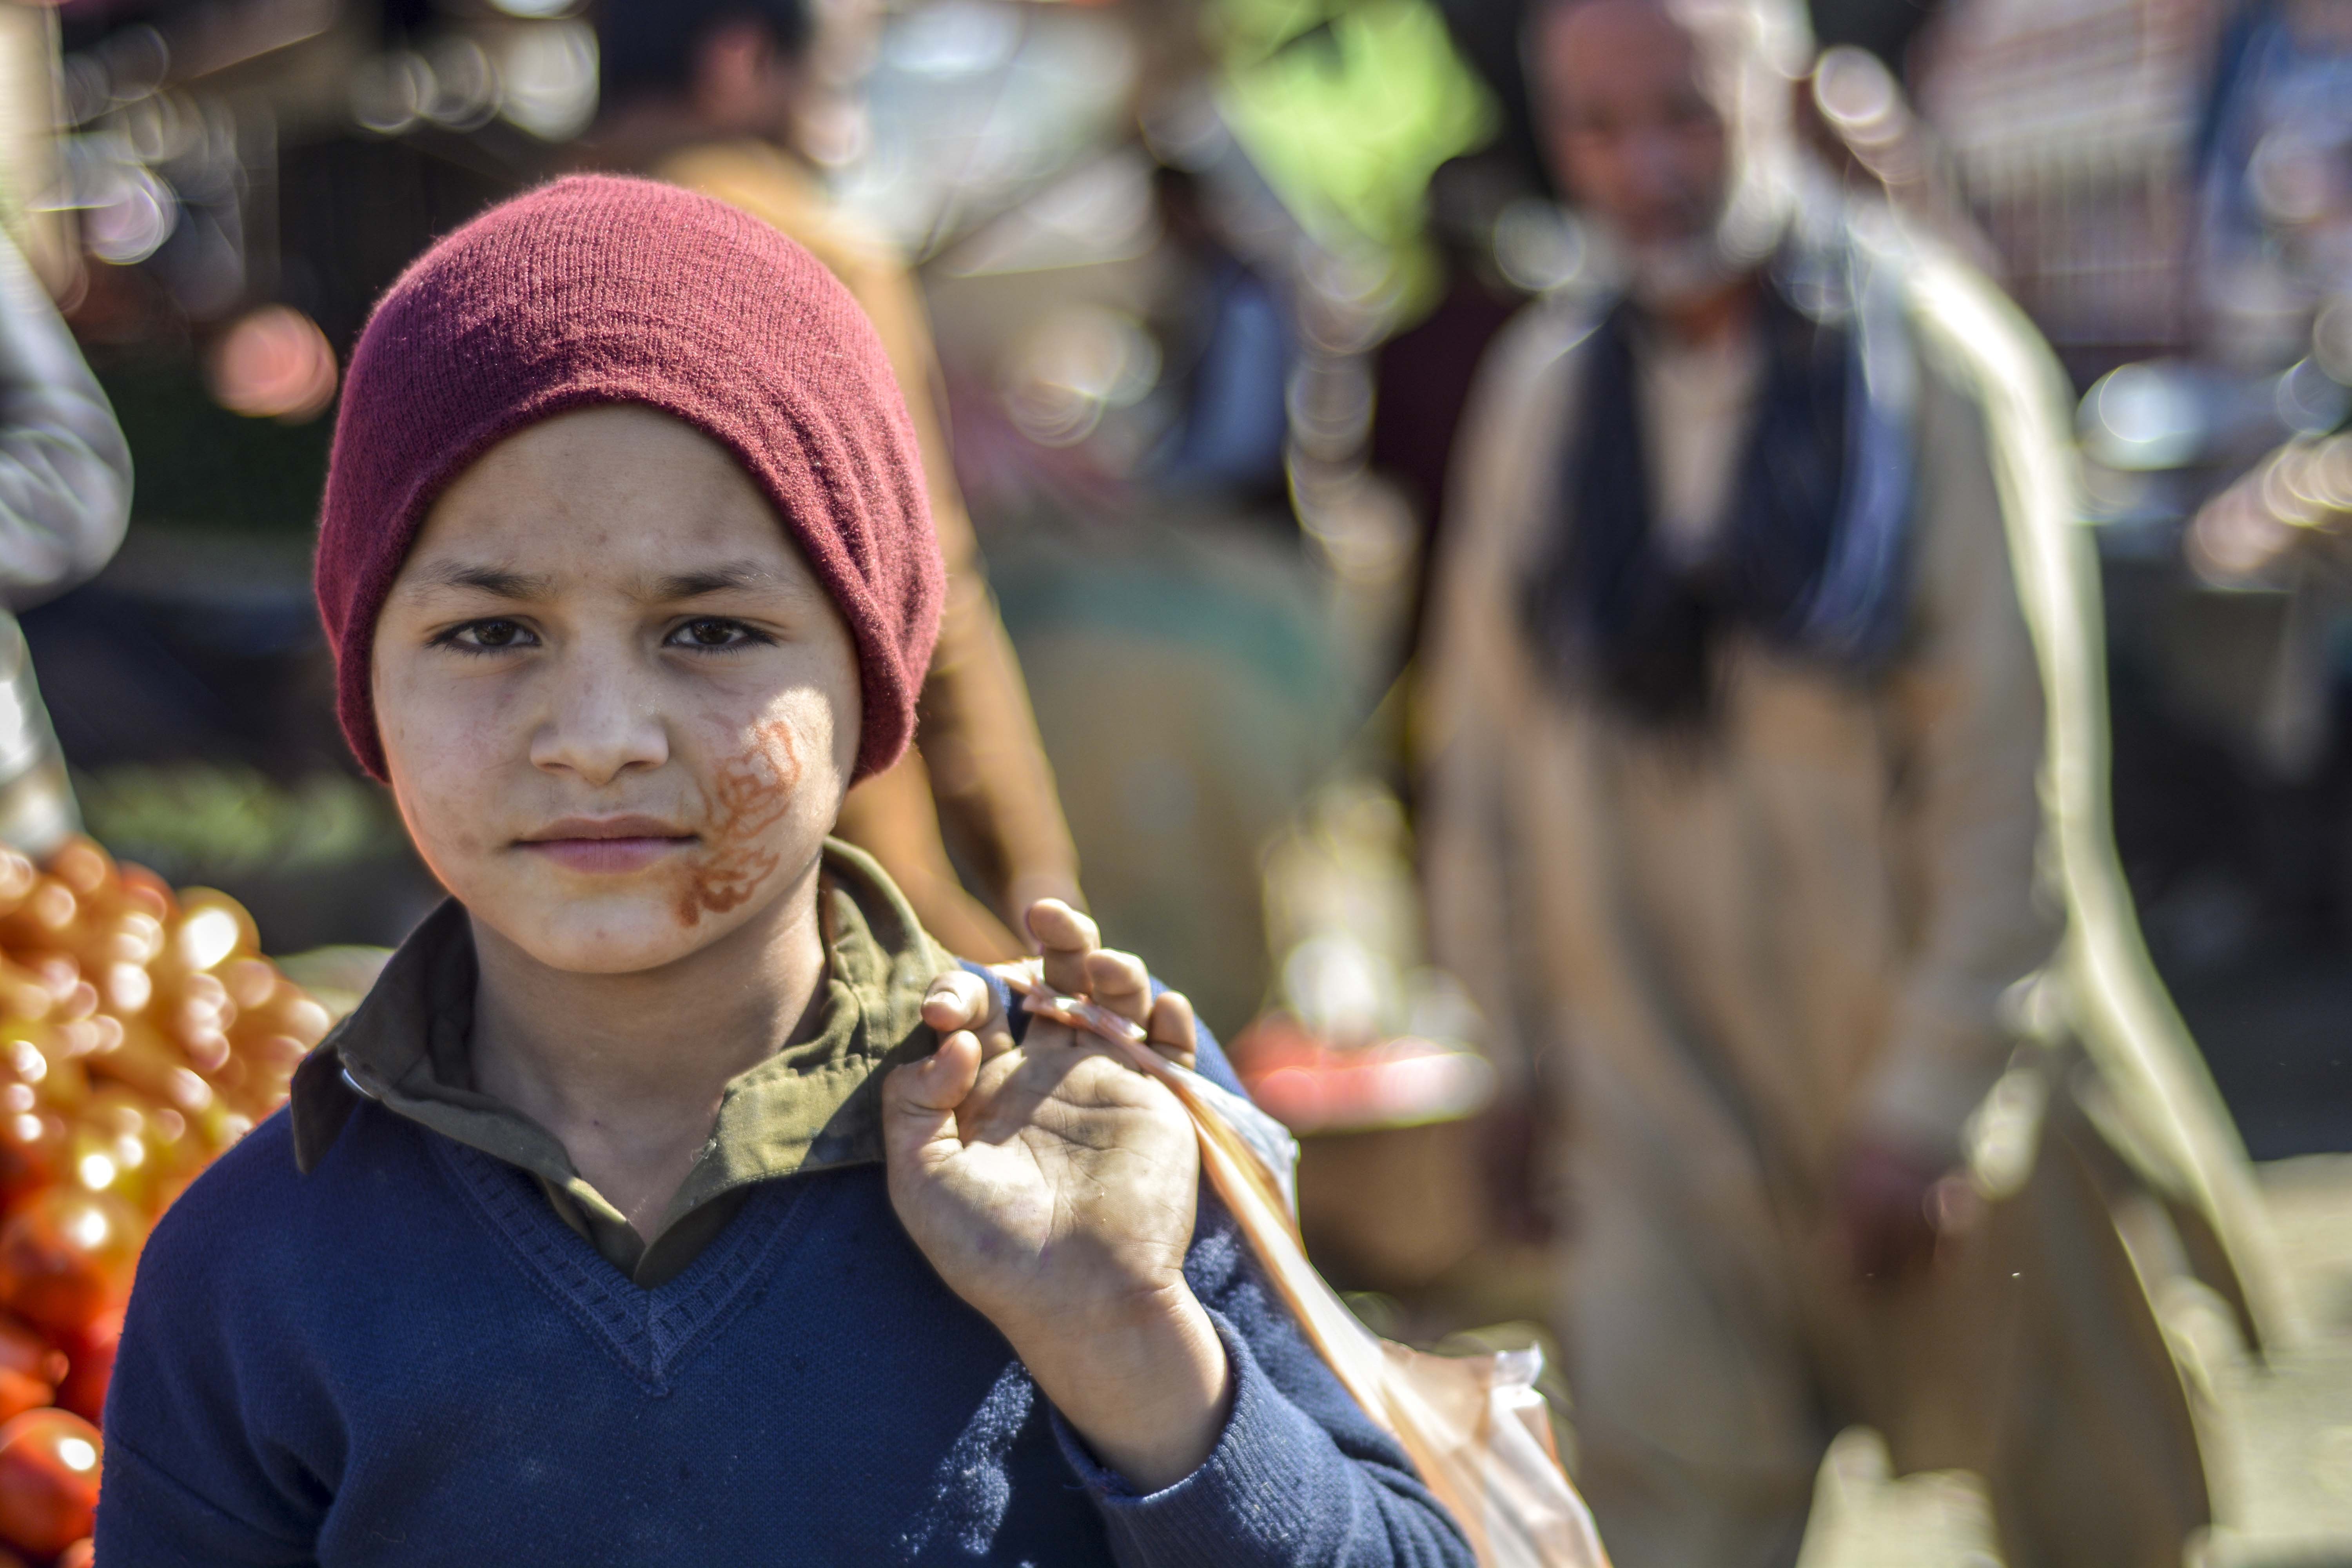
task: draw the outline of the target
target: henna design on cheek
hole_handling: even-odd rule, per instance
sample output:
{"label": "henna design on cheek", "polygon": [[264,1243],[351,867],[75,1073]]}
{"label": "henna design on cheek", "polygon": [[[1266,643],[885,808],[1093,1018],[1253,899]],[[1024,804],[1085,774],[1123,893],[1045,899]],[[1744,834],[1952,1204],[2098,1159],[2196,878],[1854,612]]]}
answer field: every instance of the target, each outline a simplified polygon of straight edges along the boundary
{"label": "henna design on cheek", "polygon": [[780,719],[755,726],[753,747],[721,765],[716,776],[708,854],[689,870],[688,884],[678,899],[677,912],[682,925],[694,926],[705,911],[722,914],[743,904],[778,864],[782,851],[760,843],[761,836],[785,816],[802,775],[802,764],[789,727]]}

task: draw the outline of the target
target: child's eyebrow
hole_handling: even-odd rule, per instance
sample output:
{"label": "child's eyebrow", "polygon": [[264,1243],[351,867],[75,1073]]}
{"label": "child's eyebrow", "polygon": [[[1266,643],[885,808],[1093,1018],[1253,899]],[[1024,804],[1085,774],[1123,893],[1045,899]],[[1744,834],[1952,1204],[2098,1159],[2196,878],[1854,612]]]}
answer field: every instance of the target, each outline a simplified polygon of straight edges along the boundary
{"label": "child's eyebrow", "polygon": [[703,570],[663,576],[654,583],[652,597],[664,601],[688,599],[732,590],[780,591],[793,596],[812,597],[808,584],[754,563],[740,562],[721,564]]}
{"label": "child's eyebrow", "polygon": [[551,589],[552,579],[545,574],[530,574],[499,568],[446,562],[424,570],[416,580],[418,588],[446,587],[470,588],[507,599],[520,601],[545,597]]}

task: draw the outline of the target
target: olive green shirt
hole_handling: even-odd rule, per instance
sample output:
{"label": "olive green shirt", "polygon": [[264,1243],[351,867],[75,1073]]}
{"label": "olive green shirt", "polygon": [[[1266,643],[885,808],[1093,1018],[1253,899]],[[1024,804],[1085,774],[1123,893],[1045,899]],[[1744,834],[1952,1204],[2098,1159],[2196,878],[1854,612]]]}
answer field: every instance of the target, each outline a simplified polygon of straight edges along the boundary
{"label": "olive green shirt", "polygon": [[725,1226],[757,1182],[881,1160],[879,1091],[882,1072],[934,1050],[937,1037],[919,1015],[931,981],[957,962],[923,931],[903,897],[870,857],[837,840],[827,840],[819,894],[828,970],[813,1034],[783,1046],[727,1084],[710,1136],[649,1239],[578,1173],[560,1142],[534,1121],[474,1086],[469,1045],[477,969],[468,915],[454,900],[442,904],[395,953],[367,996],[296,1073],[290,1108],[298,1162],[306,1173],[323,1158],[360,1096],[532,1174],[561,1217],[635,1284],[649,1289],[677,1276]]}

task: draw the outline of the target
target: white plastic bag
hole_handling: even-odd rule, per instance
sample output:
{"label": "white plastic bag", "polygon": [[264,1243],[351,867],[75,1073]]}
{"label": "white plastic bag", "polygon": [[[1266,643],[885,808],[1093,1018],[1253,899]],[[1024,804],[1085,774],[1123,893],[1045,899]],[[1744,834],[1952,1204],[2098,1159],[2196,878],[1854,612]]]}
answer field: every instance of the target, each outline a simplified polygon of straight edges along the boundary
{"label": "white plastic bag", "polygon": [[1307,1260],[1297,1227],[1291,1179],[1297,1148],[1286,1131],[1250,1103],[1159,1054],[1138,1026],[1089,1003],[1047,993],[1034,960],[997,968],[1032,1013],[1101,1037],[1125,1051],[1132,1065],[1166,1083],[1189,1112],[1199,1134],[1203,1173],[1234,1217],[1315,1349],[1368,1414],[1399,1441],[1429,1489],[1465,1529],[1483,1568],[1608,1568],[1608,1557],[1556,1453],[1545,1399],[1534,1384],[1543,1363],[1537,1349],[1460,1358],[1433,1355],[1376,1337],[1359,1321]]}

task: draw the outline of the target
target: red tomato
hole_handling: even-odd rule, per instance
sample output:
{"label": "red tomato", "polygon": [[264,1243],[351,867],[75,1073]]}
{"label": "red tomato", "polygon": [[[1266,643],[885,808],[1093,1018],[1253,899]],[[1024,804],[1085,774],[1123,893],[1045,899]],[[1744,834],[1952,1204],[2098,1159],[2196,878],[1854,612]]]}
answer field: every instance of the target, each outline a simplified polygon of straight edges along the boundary
{"label": "red tomato", "polygon": [[13,1370],[0,1369],[0,1419],[11,1418],[28,1410],[47,1406],[56,1403],[56,1390],[54,1385]]}
{"label": "red tomato", "polygon": [[46,1409],[26,1413],[0,1426],[0,1537],[26,1553],[52,1558],[91,1533],[100,1486],[101,1443],[98,1429],[67,1411]]}
{"label": "red tomato", "polygon": [[60,1179],[65,1171],[69,1131],[64,1121],[53,1112],[0,1109],[0,1203],[10,1204]]}
{"label": "red tomato", "polygon": [[57,1403],[55,1387],[68,1375],[68,1358],[40,1335],[19,1321],[0,1313],[0,1422],[28,1410]]}
{"label": "red tomato", "polygon": [[65,1352],[69,1361],[69,1370],[58,1387],[54,1403],[94,1423],[100,1422],[123,1321],[121,1310],[102,1313],[84,1332],[67,1341]]}
{"label": "red tomato", "polygon": [[47,1338],[19,1320],[0,1313],[0,1368],[15,1371],[52,1384],[63,1379],[68,1369],[67,1356],[52,1345]]}
{"label": "red tomato", "polygon": [[118,1309],[127,1298],[144,1232],[143,1221],[126,1205],[110,1195],[61,1187],[37,1194],[0,1226],[0,1303],[35,1326],[58,1335],[79,1334],[107,1311]]}

